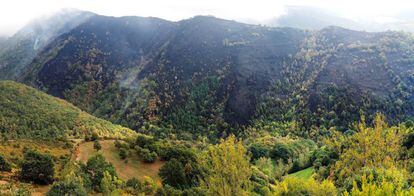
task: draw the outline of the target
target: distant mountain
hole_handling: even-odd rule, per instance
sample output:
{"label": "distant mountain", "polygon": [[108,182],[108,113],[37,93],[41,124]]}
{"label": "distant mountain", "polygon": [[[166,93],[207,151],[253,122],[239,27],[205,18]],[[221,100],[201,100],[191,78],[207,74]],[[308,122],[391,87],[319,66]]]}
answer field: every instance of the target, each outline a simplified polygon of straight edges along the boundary
{"label": "distant mountain", "polygon": [[375,32],[388,31],[388,30],[401,31],[414,32],[414,17],[411,11],[403,12],[386,17],[388,21],[375,21],[371,19],[361,20],[352,20],[342,17],[336,13],[325,9],[315,7],[303,6],[286,6],[286,13],[276,18],[270,20],[265,24],[274,27],[290,27],[311,30],[319,30],[331,26],[336,26],[349,29],[361,31]]}
{"label": "distant mountain", "polygon": [[269,21],[267,24],[271,26],[284,27],[290,27],[303,29],[318,30],[331,26],[337,26],[350,29],[359,30],[363,30],[364,28],[362,25],[354,21],[338,16],[337,14],[321,8],[301,6],[286,6],[286,14],[282,15],[279,17]]}
{"label": "distant mountain", "polygon": [[33,59],[40,50],[51,41],[60,35],[69,31],[86,20],[88,18],[93,15],[92,13],[75,10],[62,10],[56,14],[35,20],[28,24],[15,34],[6,40],[2,41],[0,39],[0,79],[13,79],[20,74]]}
{"label": "distant mountain", "polygon": [[96,132],[100,137],[118,138],[122,138],[135,133],[131,130],[109,122],[92,116],[82,111],[71,104],[65,101],[51,96],[25,85],[9,81],[0,81],[0,133],[7,138],[44,139],[67,138],[65,137],[76,138],[84,138],[85,135],[90,135]]}
{"label": "distant mountain", "polygon": [[73,29],[59,36],[43,48],[28,67],[18,76],[18,80],[29,84],[50,94],[64,99],[92,114],[137,130],[148,129],[148,124],[156,125],[162,129],[154,131],[158,134],[181,132],[206,135],[217,135],[238,131],[243,127],[260,122],[285,121],[297,121],[307,130],[311,127],[336,127],[340,130],[345,130],[364,113],[368,116],[376,112],[382,112],[395,121],[408,118],[414,114],[414,38],[409,34],[398,32],[369,33],[333,27],[310,31],[291,28],[276,28],[245,24],[211,17],[199,16],[177,22],[172,22],[156,18],[130,17],[110,17],[95,15]]}
{"label": "distant mountain", "polygon": [[4,47],[4,45],[6,42],[7,38],[5,37],[1,37],[0,35],[0,48]]}

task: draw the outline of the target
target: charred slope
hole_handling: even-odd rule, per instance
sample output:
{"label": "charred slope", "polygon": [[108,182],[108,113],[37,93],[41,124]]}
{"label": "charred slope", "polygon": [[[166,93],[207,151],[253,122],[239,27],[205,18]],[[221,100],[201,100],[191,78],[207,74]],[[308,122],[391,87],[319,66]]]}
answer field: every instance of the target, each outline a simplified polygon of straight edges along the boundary
{"label": "charred slope", "polygon": [[358,117],[361,110],[371,113],[380,111],[397,118],[404,118],[413,114],[413,40],[411,35],[396,32],[376,33],[359,32],[333,27],[311,32],[288,28],[272,28],[245,24],[209,17],[200,16],[177,22],[171,22],[155,18],[94,16],[71,31],[57,38],[40,53],[21,77],[22,80],[51,94],[63,98],[96,115],[133,128],[139,128],[146,122],[179,130],[217,134],[221,131],[250,123],[254,120],[298,120],[307,126],[340,126],[343,130]]}

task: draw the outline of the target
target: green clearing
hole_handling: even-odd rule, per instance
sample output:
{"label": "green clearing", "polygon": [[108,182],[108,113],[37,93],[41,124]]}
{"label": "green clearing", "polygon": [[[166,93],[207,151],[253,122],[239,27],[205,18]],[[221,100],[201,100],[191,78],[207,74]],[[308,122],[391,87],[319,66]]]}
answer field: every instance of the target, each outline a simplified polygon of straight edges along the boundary
{"label": "green clearing", "polygon": [[294,173],[287,175],[290,177],[295,177],[303,179],[308,179],[312,176],[313,172],[313,167],[309,167],[309,168],[304,169]]}

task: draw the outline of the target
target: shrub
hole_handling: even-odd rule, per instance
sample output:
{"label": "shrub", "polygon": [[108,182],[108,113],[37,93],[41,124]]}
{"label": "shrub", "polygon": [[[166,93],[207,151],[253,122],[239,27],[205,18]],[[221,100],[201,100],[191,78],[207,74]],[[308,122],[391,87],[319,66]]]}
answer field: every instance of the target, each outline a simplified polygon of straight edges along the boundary
{"label": "shrub", "polygon": [[135,178],[132,178],[128,180],[127,179],[126,186],[132,188],[136,190],[140,190],[142,188],[142,184],[138,179],[134,177]]}
{"label": "shrub", "polygon": [[117,149],[121,148],[121,144],[122,145],[120,141],[119,140],[115,140],[114,144],[116,148],[119,148]]}
{"label": "shrub", "polygon": [[145,148],[143,148],[139,150],[139,155],[142,159],[145,162],[150,163],[154,162],[157,158],[157,154],[155,152],[151,152],[151,151]]}
{"label": "shrub", "polygon": [[50,190],[48,191],[47,196],[59,196],[63,195],[80,196],[87,196],[87,193],[81,182],[72,180],[67,180],[69,181],[65,181],[54,183]]}
{"label": "shrub", "polygon": [[41,184],[49,184],[53,182],[54,172],[54,163],[52,157],[49,155],[41,154],[37,152],[33,151],[29,151],[25,153],[23,162],[21,168],[20,178],[25,181],[33,181],[34,183]]}
{"label": "shrub", "polygon": [[149,148],[150,145],[151,147],[154,143],[155,142],[154,139],[147,136],[140,135],[136,138],[135,145],[136,145],[142,148]]}
{"label": "shrub", "polygon": [[9,171],[7,172],[11,171],[11,165],[4,159],[2,155],[0,155],[0,171]]}
{"label": "shrub", "polygon": [[101,150],[102,147],[100,143],[98,142],[100,141],[95,140],[94,143],[93,148],[94,146],[94,149],[98,151]]}
{"label": "shrub", "polygon": [[120,148],[119,155],[122,160],[126,159],[128,157],[129,153],[129,151],[128,150],[124,148]]}
{"label": "shrub", "polygon": [[92,134],[90,138],[91,141],[95,141],[99,139],[99,137],[97,133],[96,132],[92,133]]}

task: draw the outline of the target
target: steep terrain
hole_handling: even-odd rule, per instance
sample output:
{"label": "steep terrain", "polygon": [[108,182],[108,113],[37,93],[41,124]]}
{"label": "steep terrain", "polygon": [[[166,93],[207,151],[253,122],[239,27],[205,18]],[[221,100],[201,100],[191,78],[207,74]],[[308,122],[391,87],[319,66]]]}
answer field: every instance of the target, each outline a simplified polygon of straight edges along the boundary
{"label": "steep terrain", "polygon": [[212,17],[199,16],[178,22],[171,22],[156,18],[126,17],[117,18],[95,15],[72,30],[60,36],[44,48],[25,71],[19,76],[20,80],[55,96],[60,97],[97,116],[138,130],[147,128],[146,123],[157,125],[163,129],[157,133],[184,131],[196,134],[219,135],[256,122],[287,121],[297,121],[306,128],[335,126],[344,131],[363,113],[369,115],[380,111],[396,120],[409,118],[413,114],[414,48],[412,35],[399,32],[370,33],[349,30],[337,27],[331,27],[316,31],[307,31],[290,28],[274,28],[244,24]]}
{"label": "steep terrain", "polygon": [[66,101],[53,97],[28,86],[10,81],[0,81],[0,131],[3,137],[11,139],[16,139],[20,138],[27,139],[39,139],[74,138],[84,138],[85,135],[90,135],[95,132],[99,137],[122,138],[135,134],[132,130],[113,124],[109,122],[92,116],[82,111]]}
{"label": "steep terrain", "polygon": [[71,30],[94,14],[89,12],[85,12],[77,10],[68,9],[66,10],[62,10],[58,13],[35,20],[24,27],[15,34],[9,38],[4,40],[0,40],[0,79],[15,79],[31,62],[40,50],[46,45],[60,35]]}

